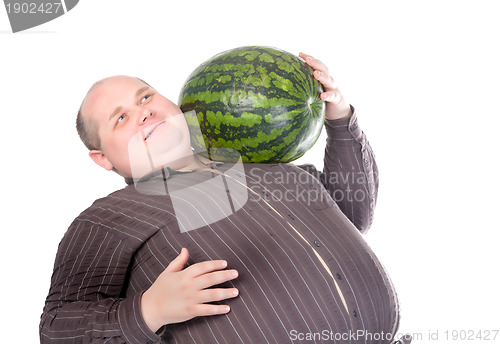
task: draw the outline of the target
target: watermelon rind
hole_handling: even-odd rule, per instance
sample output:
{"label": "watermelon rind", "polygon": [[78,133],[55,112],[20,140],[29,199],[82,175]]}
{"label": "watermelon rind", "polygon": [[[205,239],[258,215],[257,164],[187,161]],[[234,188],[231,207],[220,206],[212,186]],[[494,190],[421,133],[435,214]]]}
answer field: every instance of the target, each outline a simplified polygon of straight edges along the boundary
{"label": "watermelon rind", "polygon": [[272,162],[290,162],[298,158],[314,145],[318,138],[322,129],[325,115],[325,102],[319,98],[323,88],[313,75],[314,70],[299,57],[277,48],[257,46],[247,46],[226,51],[218,54],[206,61],[193,71],[184,84],[179,97],[180,108],[186,115],[188,126],[200,128],[202,135],[192,135],[191,142],[194,150],[214,160],[225,161],[233,159],[234,154],[229,157],[222,154],[215,156],[209,154],[211,148],[226,148],[238,151],[243,162],[267,163]]}

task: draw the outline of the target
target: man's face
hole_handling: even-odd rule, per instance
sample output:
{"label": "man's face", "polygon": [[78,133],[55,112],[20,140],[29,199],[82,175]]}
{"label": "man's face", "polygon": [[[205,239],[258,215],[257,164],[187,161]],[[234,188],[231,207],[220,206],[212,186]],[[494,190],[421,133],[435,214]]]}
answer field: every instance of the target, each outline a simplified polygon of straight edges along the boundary
{"label": "man's face", "polygon": [[94,150],[89,153],[92,159],[98,164],[108,170],[115,168],[119,174],[125,177],[133,177],[138,178],[153,170],[166,165],[174,169],[182,168],[182,159],[192,154],[189,136],[189,131],[184,117],[179,107],[137,78],[125,76],[117,76],[102,80],[88,94],[81,108],[83,118],[96,122],[101,143],[100,150]]}

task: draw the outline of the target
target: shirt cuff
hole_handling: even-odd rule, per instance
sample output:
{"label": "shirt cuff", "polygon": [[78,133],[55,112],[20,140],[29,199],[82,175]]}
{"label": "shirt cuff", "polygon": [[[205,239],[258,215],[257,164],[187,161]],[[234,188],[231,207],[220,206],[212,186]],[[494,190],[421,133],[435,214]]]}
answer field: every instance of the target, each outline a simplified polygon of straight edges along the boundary
{"label": "shirt cuff", "polygon": [[118,321],[124,337],[127,341],[127,343],[134,344],[150,344],[159,343],[161,339],[158,335],[149,329],[142,316],[140,304],[142,293],[136,293],[134,296],[124,299],[118,307]]}
{"label": "shirt cuff", "polygon": [[358,124],[357,116],[354,107],[350,105],[352,114],[348,117],[334,120],[325,119],[325,126],[327,133],[328,139],[335,141],[352,141],[354,140],[359,142],[362,138],[362,132]]}

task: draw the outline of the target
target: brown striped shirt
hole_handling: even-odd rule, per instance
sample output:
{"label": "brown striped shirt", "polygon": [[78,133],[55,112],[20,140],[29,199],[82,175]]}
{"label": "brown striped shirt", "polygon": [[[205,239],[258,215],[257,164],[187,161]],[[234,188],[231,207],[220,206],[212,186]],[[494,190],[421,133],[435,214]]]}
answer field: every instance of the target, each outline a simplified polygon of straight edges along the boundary
{"label": "brown striped shirt", "polygon": [[[51,285],[41,320],[40,337],[42,343],[285,343],[295,342],[316,343],[388,343],[390,334],[396,333],[399,320],[398,302],[390,280],[379,261],[358,232],[367,230],[371,223],[378,185],[377,169],[371,149],[353,114],[350,119],[326,121],[327,141],[324,171],[320,173],[311,165],[298,167],[291,164],[244,164],[239,171],[236,165],[226,164],[202,171],[187,172],[159,171],[136,185],[132,184],[96,202],[76,218],[61,241],[55,262]],[[228,260],[228,268],[239,270],[239,278],[222,286],[239,288],[238,298],[223,301],[231,306],[229,314],[207,317],[200,317],[178,324],[166,325],[156,333],[150,332],[140,314],[140,296],[179,253],[183,246],[191,252],[188,264],[215,259]]]}

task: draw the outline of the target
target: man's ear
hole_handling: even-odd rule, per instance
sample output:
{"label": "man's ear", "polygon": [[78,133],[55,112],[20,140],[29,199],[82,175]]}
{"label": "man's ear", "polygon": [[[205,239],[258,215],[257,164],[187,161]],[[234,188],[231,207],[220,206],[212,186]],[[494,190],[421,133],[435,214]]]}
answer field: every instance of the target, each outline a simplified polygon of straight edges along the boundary
{"label": "man's ear", "polygon": [[92,150],[88,152],[90,157],[95,163],[108,171],[112,170],[113,166],[106,156],[105,156],[103,152],[99,150]]}

